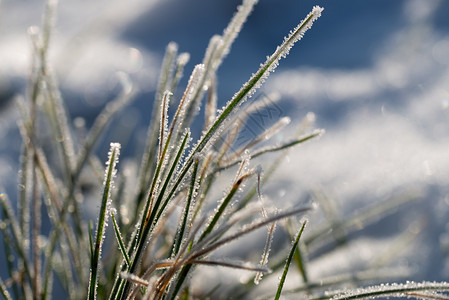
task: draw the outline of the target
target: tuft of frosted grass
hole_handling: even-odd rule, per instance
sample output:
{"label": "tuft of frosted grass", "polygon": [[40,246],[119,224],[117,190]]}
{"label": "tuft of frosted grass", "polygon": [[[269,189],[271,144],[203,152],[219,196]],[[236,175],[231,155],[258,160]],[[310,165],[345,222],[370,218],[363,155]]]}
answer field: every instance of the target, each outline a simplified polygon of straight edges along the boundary
{"label": "tuft of frosted grass", "polygon": [[89,285],[88,295],[88,299],[96,299],[97,294],[98,276],[99,271],[101,250],[104,239],[105,228],[107,224],[108,211],[110,210],[111,200],[111,192],[114,182],[114,178],[116,174],[116,167],[120,153],[120,143],[110,143],[110,151],[108,155],[108,161],[106,162],[106,166],[104,184],[104,189],[97,225],[96,236],[94,245],[93,254],[91,261]]}

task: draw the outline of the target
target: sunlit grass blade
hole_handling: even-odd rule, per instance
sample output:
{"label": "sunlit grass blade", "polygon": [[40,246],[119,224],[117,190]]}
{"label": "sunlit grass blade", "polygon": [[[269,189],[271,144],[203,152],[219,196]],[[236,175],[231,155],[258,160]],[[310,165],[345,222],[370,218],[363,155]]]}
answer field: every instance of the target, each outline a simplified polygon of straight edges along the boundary
{"label": "sunlit grass blade", "polygon": [[[305,249],[300,245],[302,244],[298,244],[297,249],[294,254],[293,259],[297,266],[298,271],[302,278],[304,283],[307,284],[309,280],[308,271],[307,273],[306,263],[304,255],[305,253]],[[288,222],[288,229],[289,233],[292,238],[294,237],[294,234],[291,227],[291,222]]]}
{"label": "sunlit grass blade", "polygon": [[288,257],[279,283],[275,298],[273,299],[277,300],[280,298],[281,294],[285,281],[289,268],[291,262],[294,254],[295,252],[301,236],[305,227],[306,223],[305,221],[298,233],[296,238],[293,244]]}
{"label": "sunlit grass blade", "polygon": [[107,217],[110,204],[111,191],[113,187],[113,183],[116,172],[116,166],[120,152],[120,144],[116,143],[111,143],[111,146],[105,175],[104,190],[99,214],[96,233],[93,256],[92,255],[91,264],[90,277],[89,284],[88,299],[96,299],[98,275],[99,269],[99,261],[101,253],[101,250],[104,238],[104,231],[107,224]]}
{"label": "sunlit grass blade", "polygon": [[190,59],[190,54],[188,53],[182,53],[177,57],[176,64],[175,73],[172,80],[169,91],[170,90],[173,94],[175,94],[178,84],[183,75],[184,68]]}
{"label": "sunlit grass blade", "polygon": [[264,266],[257,265],[253,265],[247,262],[224,261],[220,260],[204,259],[200,259],[202,260],[190,260],[189,263],[199,265],[205,265],[218,266],[244,270],[248,271],[266,273],[270,273],[271,271],[268,267]]}
{"label": "sunlit grass blade", "polygon": [[139,170],[139,175],[138,182],[139,184],[136,198],[138,208],[140,204],[144,199],[147,188],[154,176],[154,170],[157,162],[153,158],[157,150],[157,139],[160,129],[160,112],[164,92],[169,89],[174,64],[178,49],[178,44],[171,42],[167,45],[162,65],[158,85],[153,106],[150,122],[148,129],[146,142],[141,162],[141,166]]}
{"label": "sunlit grass blade", "polygon": [[191,206],[193,198],[196,197],[196,191],[197,187],[196,185],[197,177],[197,173],[199,161],[196,159],[193,169],[191,177],[191,181],[186,203],[184,210],[184,215],[182,220],[181,225],[176,234],[173,246],[172,256],[176,256],[179,251],[183,238],[185,234],[187,222],[191,213]]}
{"label": "sunlit grass blade", "polygon": [[120,232],[119,228],[116,221],[115,215],[111,210],[111,216],[116,237],[120,250],[127,265],[130,266],[131,264],[128,254],[121,235]]}

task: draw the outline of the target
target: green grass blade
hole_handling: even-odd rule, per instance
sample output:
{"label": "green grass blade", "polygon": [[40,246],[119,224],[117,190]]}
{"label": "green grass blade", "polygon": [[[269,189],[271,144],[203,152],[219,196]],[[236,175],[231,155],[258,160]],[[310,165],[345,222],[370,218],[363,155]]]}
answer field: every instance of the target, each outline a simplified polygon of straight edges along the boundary
{"label": "green grass blade", "polygon": [[188,195],[184,212],[183,220],[175,238],[173,247],[172,256],[176,256],[178,254],[185,232],[187,221],[189,217],[191,207],[192,199],[194,196],[196,188],[197,174],[198,166],[199,162],[197,158],[194,164],[190,186]]}
{"label": "green grass blade", "polygon": [[104,238],[104,232],[106,224],[107,218],[107,211],[109,208],[110,203],[111,191],[113,186],[113,182],[116,171],[116,164],[117,164],[120,151],[120,144],[116,143],[111,143],[111,146],[105,176],[104,189],[101,206],[98,219],[96,235],[93,256],[91,260],[91,266],[89,284],[88,299],[96,299],[98,277],[99,267],[99,261],[101,253],[101,249]]}
{"label": "green grass blade", "polygon": [[157,137],[159,132],[161,103],[163,98],[163,93],[169,89],[174,62],[177,54],[178,48],[177,44],[171,41],[167,46],[162,64],[157,91],[156,93],[152,111],[151,120],[148,130],[145,148],[143,154],[141,166],[139,170],[138,187],[139,190],[136,197],[137,206],[138,208],[143,200],[144,200],[148,185],[150,184],[152,178],[154,178],[154,170],[156,166],[156,160],[153,159],[155,156],[157,148]]}
{"label": "green grass blade", "polygon": [[91,259],[93,258],[94,250],[93,239],[92,235],[93,231],[93,224],[92,220],[90,220],[88,225],[89,239],[90,256],[90,260]]}
{"label": "green grass blade", "polygon": [[119,228],[116,221],[115,214],[111,212],[112,222],[113,220],[113,225],[116,237],[118,244],[127,265],[130,266],[131,264],[129,257],[127,253],[126,248],[122,239]]}
{"label": "green grass blade", "polygon": [[306,223],[305,221],[299,231],[297,236],[291,249],[290,253],[288,257],[280,280],[275,298],[275,300],[277,300],[280,298],[281,294],[285,281],[289,268],[292,259],[295,252],[301,236],[305,227]]}

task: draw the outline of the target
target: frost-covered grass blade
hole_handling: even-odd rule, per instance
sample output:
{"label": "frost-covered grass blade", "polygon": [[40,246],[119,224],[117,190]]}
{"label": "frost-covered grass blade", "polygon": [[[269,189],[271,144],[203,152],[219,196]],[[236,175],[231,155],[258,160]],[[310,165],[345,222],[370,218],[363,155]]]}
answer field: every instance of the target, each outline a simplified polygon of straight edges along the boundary
{"label": "frost-covered grass blade", "polygon": [[107,225],[107,218],[110,207],[110,202],[111,192],[114,182],[114,178],[116,174],[116,166],[118,162],[118,158],[120,153],[120,144],[116,143],[111,143],[111,146],[105,175],[104,188],[99,215],[97,223],[96,235],[93,254],[91,260],[90,275],[89,286],[88,299],[96,299],[97,291],[97,286],[99,267],[99,263],[104,237],[104,232]]}
{"label": "frost-covered grass blade", "polygon": [[296,238],[293,244],[286,262],[285,265],[278,287],[275,298],[277,300],[280,298],[281,294],[285,281],[289,268],[291,262],[295,252],[297,250],[297,246],[306,224],[306,222],[304,222],[296,237]]}

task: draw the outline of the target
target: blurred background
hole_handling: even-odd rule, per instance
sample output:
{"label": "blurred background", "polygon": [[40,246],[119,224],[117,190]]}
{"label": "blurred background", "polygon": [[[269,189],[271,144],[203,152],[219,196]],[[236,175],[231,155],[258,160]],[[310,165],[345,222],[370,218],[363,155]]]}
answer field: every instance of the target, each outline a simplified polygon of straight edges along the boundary
{"label": "blurred background", "polygon": [[[346,249],[346,253],[357,254],[369,261],[397,233],[407,231],[414,237],[395,250],[399,256],[396,260],[417,269],[411,280],[444,280],[449,278],[448,252],[449,248],[449,50],[449,0],[365,0],[325,1],[260,0],[218,72],[218,99],[223,106],[283,39],[316,4],[324,7],[323,15],[268,80],[259,93],[280,93],[279,115],[291,117],[290,133],[309,112],[315,113],[316,126],[326,130],[326,134],[318,140],[306,144],[291,152],[286,163],[279,169],[271,186],[266,188],[267,196],[280,207],[311,196],[317,190],[326,195],[343,217],[374,203],[402,193],[418,195],[419,200],[366,229],[356,244],[358,250]],[[118,83],[121,71],[127,74],[140,91],[132,106],[122,113],[117,121],[120,130],[108,133],[98,151],[104,161],[110,141],[122,142],[124,156],[140,153],[150,115],[161,62],[167,44],[171,41],[178,43],[180,52],[189,52],[191,56],[181,87],[185,84],[194,65],[201,62],[210,37],[214,34],[221,34],[240,2],[225,0],[158,0],[105,1],[68,0],[59,2],[56,24],[50,45],[50,63],[55,72],[72,121],[84,120],[88,127],[98,113],[120,90]],[[16,194],[18,159],[22,143],[15,123],[19,115],[14,103],[15,95],[26,95],[31,52],[28,27],[41,24],[44,1],[2,0],[0,6],[0,182],[11,196]],[[322,258],[310,267],[311,274],[317,278],[334,264],[341,270],[355,267],[340,260]]]}

